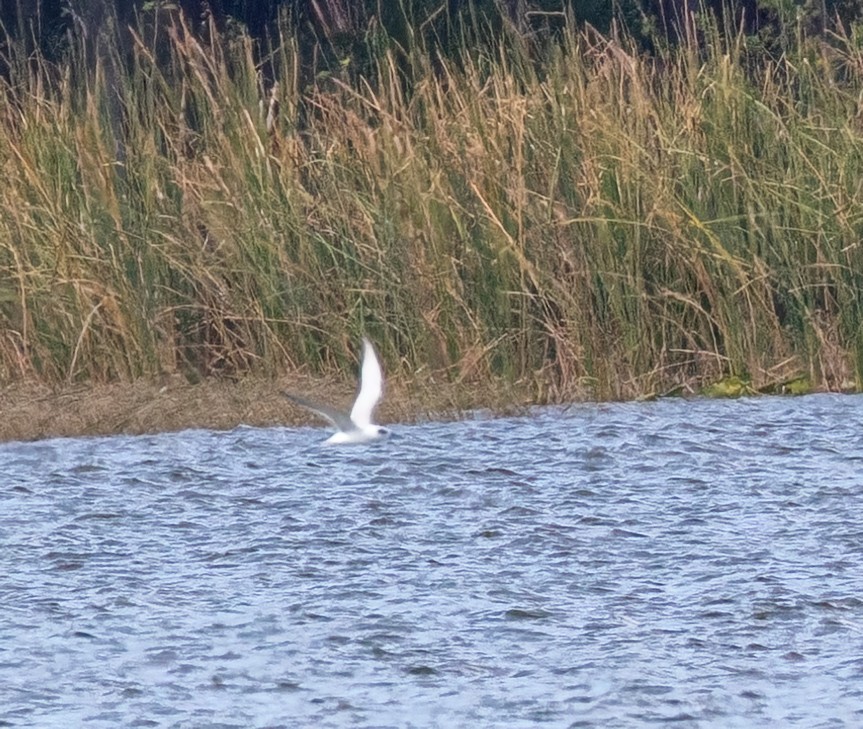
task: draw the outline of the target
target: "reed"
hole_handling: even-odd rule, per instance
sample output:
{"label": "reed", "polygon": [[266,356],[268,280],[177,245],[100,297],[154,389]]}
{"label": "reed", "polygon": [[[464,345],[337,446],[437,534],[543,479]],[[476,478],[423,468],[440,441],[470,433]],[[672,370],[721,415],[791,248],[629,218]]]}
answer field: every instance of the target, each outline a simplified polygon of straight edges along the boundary
{"label": "reed", "polygon": [[18,57],[0,98],[0,154],[7,183],[0,187],[0,378],[107,382],[180,371],[190,377],[280,373],[304,365],[316,371],[353,367],[346,355],[364,331],[378,342],[391,372],[430,371],[466,385],[494,375],[532,390],[536,400],[637,397],[689,388],[734,375],[758,388],[804,376],[825,388],[859,387],[863,365],[861,290],[863,271],[863,128],[860,124],[863,60],[859,37],[838,33],[826,41],[799,37],[781,60],[753,64],[743,37],[708,23],[681,45],[647,58],[627,39],[573,31],[540,52],[513,33],[481,52],[465,43],[457,60],[432,62],[420,49],[408,49],[411,81],[406,83],[404,56],[380,42],[372,79],[344,74],[301,87],[297,47],[287,27],[268,57],[278,74],[279,114],[267,122],[268,88],[263,88],[250,38],[196,40],[177,14],[160,27],[138,27],[128,57],[110,52],[61,67]]}

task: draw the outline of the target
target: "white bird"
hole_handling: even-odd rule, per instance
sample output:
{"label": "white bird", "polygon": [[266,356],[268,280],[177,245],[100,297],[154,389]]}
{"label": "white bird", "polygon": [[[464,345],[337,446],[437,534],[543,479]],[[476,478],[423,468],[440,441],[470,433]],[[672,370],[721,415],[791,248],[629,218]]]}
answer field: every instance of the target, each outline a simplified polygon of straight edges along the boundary
{"label": "white bird", "polygon": [[372,423],[372,413],[382,394],[383,378],[380,364],[370,341],[363,336],[362,343],[362,360],[359,389],[356,399],[349,414],[334,408],[318,404],[287,392],[282,393],[291,401],[318,414],[330,422],[337,428],[337,432],[325,441],[324,445],[368,443],[389,436],[389,430]]}

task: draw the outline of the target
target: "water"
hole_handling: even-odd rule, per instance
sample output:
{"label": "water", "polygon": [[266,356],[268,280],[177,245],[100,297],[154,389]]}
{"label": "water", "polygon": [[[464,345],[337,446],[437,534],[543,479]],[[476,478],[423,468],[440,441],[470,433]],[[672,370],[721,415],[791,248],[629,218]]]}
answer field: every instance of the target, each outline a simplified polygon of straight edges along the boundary
{"label": "water", "polygon": [[321,450],[322,430],[276,428],[0,444],[0,727],[633,727],[859,727],[863,716],[863,397],[823,395],[803,398],[650,403],[541,409],[525,417],[396,427],[393,439],[379,446]]}

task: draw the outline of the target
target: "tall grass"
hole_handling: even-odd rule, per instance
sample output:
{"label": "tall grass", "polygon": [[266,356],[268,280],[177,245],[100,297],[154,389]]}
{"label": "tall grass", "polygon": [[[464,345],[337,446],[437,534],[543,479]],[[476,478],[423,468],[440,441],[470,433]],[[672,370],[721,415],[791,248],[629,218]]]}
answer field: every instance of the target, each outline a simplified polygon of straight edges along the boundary
{"label": "tall grass", "polygon": [[391,370],[433,370],[465,384],[490,374],[536,386],[537,398],[560,399],[586,392],[600,398],[644,395],[736,375],[762,386],[804,374],[827,388],[859,385],[863,368],[863,106],[863,44],[852,34],[797,42],[789,55],[768,63],[752,64],[742,37],[710,27],[655,57],[642,56],[628,40],[572,31],[540,57],[516,35],[501,39],[493,53],[464,48],[458,61],[431,61],[414,51],[412,83],[405,83],[402,58],[382,50],[373,80],[331,77],[301,88],[297,48],[287,31],[268,58],[278,73],[279,113],[271,125],[252,43],[247,37],[198,41],[174,14],[162,28],[138,27],[129,57],[103,53],[89,67],[82,61],[57,68],[37,59],[17,58],[0,98],[0,156],[5,174],[0,203],[0,378],[58,381],[127,379],[180,370],[191,377],[343,367],[361,331],[378,341]]}

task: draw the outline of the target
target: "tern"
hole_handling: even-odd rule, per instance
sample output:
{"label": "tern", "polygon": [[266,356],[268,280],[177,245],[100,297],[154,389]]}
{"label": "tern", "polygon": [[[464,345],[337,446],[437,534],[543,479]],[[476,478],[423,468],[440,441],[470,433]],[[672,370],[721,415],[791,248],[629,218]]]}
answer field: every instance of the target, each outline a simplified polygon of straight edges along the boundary
{"label": "tern", "polygon": [[383,384],[382,370],[373,346],[367,338],[362,338],[362,362],[360,376],[359,391],[349,414],[337,409],[312,402],[288,392],[282,394],[293,402],[318,414],[330,422],[337,428],[337,432],[325,441],[324,445],[352,444],[367,443],[387,437],[390,433],[387,429],[372,423],[372,413],[382,394]]}

